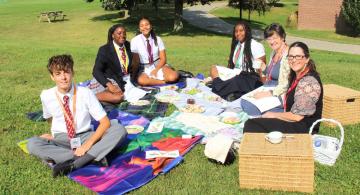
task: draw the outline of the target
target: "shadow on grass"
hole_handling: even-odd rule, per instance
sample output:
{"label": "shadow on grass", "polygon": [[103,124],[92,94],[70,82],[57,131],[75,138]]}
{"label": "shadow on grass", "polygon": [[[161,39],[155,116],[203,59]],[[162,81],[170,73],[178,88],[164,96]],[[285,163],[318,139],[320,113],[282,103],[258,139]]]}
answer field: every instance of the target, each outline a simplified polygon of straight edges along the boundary
{"label": "shadow on grass", "polygon": [[272,6],[274,7],[278,7],[278,8],[286,6],[282,3],[276,3]]}
{"label": "shadow on grass", "polygon": [[173,31],[174,23],[174,10],[173,6],[165,5],[159,8],[157,13],[153,7],[140,6],[138,10],[133,11],[130,17],[124,18],[123,11],[119,11],[113,12],[106,14],[93,17],[90,21],[106,21],[104,20],[110,21],[115,24],[119,23],[124,25],[127,29],[127,31],[131,32],[138,33],[138,22],[140,18],[144,16],[148,17],[151,21],[154,29],[157,34],[163,36],[170,36],[174,35],[181,36],[191,36],[191,37],[204,35],[209,36],[219,36],[230,37],[230,35],[227,35],[216,33],[193,26],[184,20],[183,21],[184,26],[182,30],[177,32]]}
{"label": "shadow on grass", "polygon": [[[250,23],[247,19],[247,17],[245,18],[246,20],[249,24],[252,29],[263,29],[268,25],[262,22],[250,20]],[[228,23],[235,25],[239,20],[239,18],[235,17],[218,17]]]}
{"label": "shadow on grass", "polygon": [[118,19],[120,17],[120,13],[122,11],[119,11],[119,12],[106,14],[98,16],[96,16],[90,19],[93,21],[98,21],[111,20]]}

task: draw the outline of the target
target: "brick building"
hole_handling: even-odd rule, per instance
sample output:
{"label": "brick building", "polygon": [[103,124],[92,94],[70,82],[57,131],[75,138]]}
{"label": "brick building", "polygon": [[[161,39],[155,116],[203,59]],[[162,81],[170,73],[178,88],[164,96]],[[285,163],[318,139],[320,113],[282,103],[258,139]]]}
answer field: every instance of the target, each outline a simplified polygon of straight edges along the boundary
{"label": "brick building", "polygon": [[343,0],[298,0],[298,29],[306,29],[327,30],[342,31],[346,31],[348,28],[345,23],[343,18],[340,15],[341,7]]}

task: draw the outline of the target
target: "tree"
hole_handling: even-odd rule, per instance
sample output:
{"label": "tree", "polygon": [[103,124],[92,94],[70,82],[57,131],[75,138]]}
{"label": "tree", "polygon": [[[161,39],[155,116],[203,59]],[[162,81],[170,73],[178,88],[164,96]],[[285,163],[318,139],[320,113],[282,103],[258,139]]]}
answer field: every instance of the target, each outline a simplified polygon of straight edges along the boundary
{"label": "tree", "polygon": [[[102,7],[106,10],[115,10],[123,8],[129,10],[129,14],[130,14],[135,5],[138,0],[100,0],[101,3],[102,1]],[[173,31],[178,31],[182,29],[183,27],[182,18],[183,12],[183,8],[184,0],[174,0],[175,9],[174,10],[174,26]],[[202,5],[209,4],[211,0],[186,0],[187,4],[192,5],[196,5],[199,1]],[[157,12],[158,8],[158,0],[152,0],[152,5],[155,9]],[[84,0],[88,2],[93,2],[93,0]],[[166,3],[169,3],[169,0],[165,0]]]}
{"label": "tree", "polygon": [[183,0],[175,0],[175,11],[174,26],[173,30],[176,32],[181,30],[182,29],[183,29],[182,17],[183,13]]}
{"label": "tree", "polygon": [[348,24],[353,28],[355,34],[358,35],[360,34],[360,0],[344,0],[341,9],[341,13],[345,19]]}
{"label": "tree", "polygon": [[259,15],[262,14],[264,15],[266,10],[267,6],[266,0],[247,0],[249,1],[248,4],[249,4],[248,7],[248,21],[250,21],[250,18],[251,12],[256,11],[257,11]]}
{"label": "tree", "polygon": [[270,7],[274,7],[280,0],[267,0],[268,4]]}
{"label": "tree", "polygon": [[240,20],[243,20],[242,11],[246,9],[248,10],[248,19],[250,22],[250,18],[251,12],[256,11],[260,14],[265,14],[265,12],[267,9],[267,5],[266,0],[229,0],[229,6],[239,8],[239,12]]}

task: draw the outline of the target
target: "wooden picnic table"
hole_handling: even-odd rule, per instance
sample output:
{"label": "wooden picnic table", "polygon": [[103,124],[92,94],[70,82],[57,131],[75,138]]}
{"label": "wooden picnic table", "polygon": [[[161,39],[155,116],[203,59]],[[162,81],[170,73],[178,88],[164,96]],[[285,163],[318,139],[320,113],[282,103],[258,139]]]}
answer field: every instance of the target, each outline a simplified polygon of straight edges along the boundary
{"label": "wooden picnic table", "polygon": [[60,20],[64,20],[64,19],[66,15],[63,14],[63,11],[49,11],[47,12],[41,12],[39,18],[39,23],[42,19],[46,19],[50,24],[52,22],[50,21],[55,21],[56,19]]}

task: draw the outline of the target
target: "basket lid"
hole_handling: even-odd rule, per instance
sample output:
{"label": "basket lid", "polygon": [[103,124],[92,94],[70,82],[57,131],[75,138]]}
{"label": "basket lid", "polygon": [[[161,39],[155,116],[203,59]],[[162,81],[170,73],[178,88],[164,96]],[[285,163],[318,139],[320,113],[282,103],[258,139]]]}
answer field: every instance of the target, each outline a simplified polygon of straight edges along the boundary
{"label": "basket lid", "polygon": [[333,84],[327,84],[323,86],[324,92],[324,97],[326,97],[336,99],[342,99],[355,98],[360,97],[360,91],[358,91],[348,88]]}
{"label": "basket lid", "polygon": [[286,138],[283,138],[281,143],[277,144],[273,144],[267,141],[265,138],[266,133],[245,133],[241,141],[239,151],[239,155],[255,155],[272,156],[276,156],[309,157],[313,158],[313,152],[311,135],[307,134],[284,134]]}

